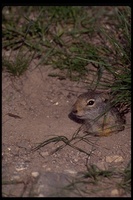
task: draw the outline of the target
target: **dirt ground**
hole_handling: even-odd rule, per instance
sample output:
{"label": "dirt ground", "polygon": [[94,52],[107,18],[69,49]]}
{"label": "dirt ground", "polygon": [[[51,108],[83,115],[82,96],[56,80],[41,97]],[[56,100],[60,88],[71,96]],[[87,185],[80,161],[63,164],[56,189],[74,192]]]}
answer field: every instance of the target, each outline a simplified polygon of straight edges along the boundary
{"label": "dirt ground", "polygon": [[[3,196],[18,197],[22,196],[23,197],[36,196],[40,197],[49,196],[73,196],[106,197],[117,196],[130,197],[130,193],[126,193],[116,188],[117,180],[119,183],[119,178],[108,180],[107,178],[100,182],[100,191],[98,185],[88,184],[83,185],[79,183],[79,187],[83,191],[75,190],[63,190],[63,192],[59,191],[60,187],[70,182],[70,177],[74,177],[78,175],[83,171],[86,171],[86,162],[89,164],[94,164],[101,169],[109,169],[110,167],[114,167],[120,170],[125,168],[131,159],[131,128],[130,130],[131,118],[130,113],[126,114],[127,124],[125,130],[108,137],[98,137],[90,136],[90,145],[82,141],[78,142],[78,147],[92,153],[89,157],[85,154],[77,150],[67,146],[51,155],[50,152],[63,143],[51,143],[34,152],[27,154],[31,148],[37,145],[47,139],[56,136],[65,136],[69,139],[81,125],[71,120],[68,116],[71,110],[71,108],[78,95],[86,91],[86,84],[79,82],[73,82],[68,79],[64,79],[62,80],[57,77],[51,77],[47,75],[53,72],[58,72],[58,70],[54,70],[50,67],[42,66],[44,67],[28,69],[25,74],[18,78],[11,77],[7,72],[2,72],[2,178],[3,182],[2,189]],[[87,189],[89,193],[84,193]]]}

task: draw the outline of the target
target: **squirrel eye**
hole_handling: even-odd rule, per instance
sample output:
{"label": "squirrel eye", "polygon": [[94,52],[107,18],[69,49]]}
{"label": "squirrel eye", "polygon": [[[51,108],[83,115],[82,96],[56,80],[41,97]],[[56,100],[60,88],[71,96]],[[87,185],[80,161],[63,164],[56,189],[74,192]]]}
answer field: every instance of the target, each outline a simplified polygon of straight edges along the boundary
{"label": "squirrel eye", "polygon": [[93,105],[95,101],[92,99],[88,101],[87,104],[88,105]]}

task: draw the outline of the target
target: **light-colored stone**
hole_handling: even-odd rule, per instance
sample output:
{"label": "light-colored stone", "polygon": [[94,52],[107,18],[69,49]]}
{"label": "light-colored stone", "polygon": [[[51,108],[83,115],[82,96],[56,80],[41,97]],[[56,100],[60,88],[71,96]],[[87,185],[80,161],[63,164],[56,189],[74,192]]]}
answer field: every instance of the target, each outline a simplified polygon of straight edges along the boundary
{"label": "light-colored stone", "polygon": [[32,172],[31,175],[35,178],[39,176],[39,172]]}
{"label": "light-colored stone", "polygon": [[70,174],[77,174],[77,172],[73,170],[67,169],[63,171]]}
{"label": "light-colored stone", "polygon": [[111,196],[119,196],[119,192],[118,189],[113,189],[111,192]]}
{"label": "light-colored stone", "polygon": [[105,170],[109,167],[107,167],[107,163],[106,163],[102,161],[101,162],[97,162],[96,166],[101,170]]}
{"label": "light-colored stone", "polygon": [[106,162],[110,163],[113,162],[117,163],[118,162],[123,162],[123,160],[124,160],[122,156],[117,155],[114,155],[110,156],[106,156]]}
{"label": "light-colored stone", "polygon": [[44,195],[43,194],[39,194],[38,197],[44,197]]}
{"label": "light-colored stone", "polygon": [[49,155],[50,154],[46,151],[47,152],[43,152],[39,153],[42,154],[40,155],[44,157]]}
{"label": "light-colored stone", "polygon": [[15,167],[16,171],[19,171],[17,172],[22,171],[26,169],[26,167],[16,167],[16,169]]}
{"label": "light-colored stone", "polygon": [[58,102],[57,102],[53,105],[58,105],[60,103]]}

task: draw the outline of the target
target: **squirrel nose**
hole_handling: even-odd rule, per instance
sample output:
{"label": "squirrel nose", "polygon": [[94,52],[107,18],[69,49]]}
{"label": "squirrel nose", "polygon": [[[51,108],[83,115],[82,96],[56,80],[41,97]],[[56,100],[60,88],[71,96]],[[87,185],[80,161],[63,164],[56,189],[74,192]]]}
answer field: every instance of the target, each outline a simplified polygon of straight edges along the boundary
{"label": "squirrel nose", "polygon": [[73,109],[72,112],[74,114],[76,114],[78,112],[77,109]]}

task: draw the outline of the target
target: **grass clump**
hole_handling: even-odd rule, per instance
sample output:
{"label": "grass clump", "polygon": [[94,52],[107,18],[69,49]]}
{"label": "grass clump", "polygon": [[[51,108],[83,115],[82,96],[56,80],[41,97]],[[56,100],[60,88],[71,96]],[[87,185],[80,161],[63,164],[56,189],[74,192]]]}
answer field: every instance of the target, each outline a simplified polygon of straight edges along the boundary
{"label": "grass clump", "polygon": [[118,183],[118,188],[122,189],[121,188],[126,192],[129,193],[127,192],[131,192],[131,161],[130,161],[126,168],[123,170],[122,175],[122,179],[120,183]]}
{"label": "grass clump", "polygon": [[24,42],[24,46],[30,51],[35,50],[39,58],[38,65],[46,64],[51,64],[54,68],[58,68],[62,70],[65,70],[66,76],[73,80],[86,79],[91,72],[91,69],[89,69],[88,64],[96,62],[100,65],[104,65],[104,68],[114,75],[116,68],[122,70],[130,69],[130,51],[131,47],[130,26],[130,7],[113,7],[81,6],[46,6],[12,7],[4,7],[2,15],[3,17],[2,31],[3,35],[3,48],[14,49],[18,48],[23,38]]}
{"label": "grass clump", "polygon": [[15,76],[19,76],[21,75],[28,69],[29,65],[29,58],[26,58],[19,54],[16,58],[16,59],[12,61],[13,60],[8,60],[8,59],[4,57],[2,61],[3,68],[6,68],[6,72],[7,70],[11,75]]}

